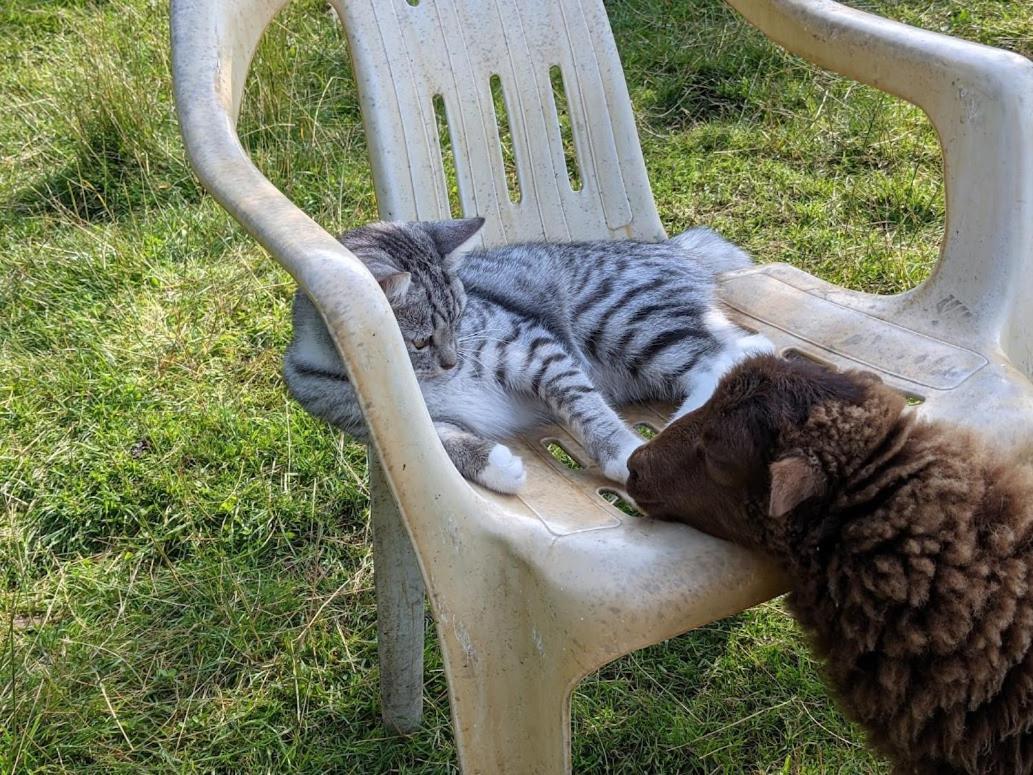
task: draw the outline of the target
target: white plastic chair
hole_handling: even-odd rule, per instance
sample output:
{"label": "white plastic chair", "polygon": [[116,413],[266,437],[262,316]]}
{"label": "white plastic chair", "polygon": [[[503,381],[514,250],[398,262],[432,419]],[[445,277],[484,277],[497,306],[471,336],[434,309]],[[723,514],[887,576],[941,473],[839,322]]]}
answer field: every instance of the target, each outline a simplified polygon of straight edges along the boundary
{"label": "white plastic chair", "polygon": [[[235,125],[250,59],[266,26],[288,0],[172,0],[172,37],[176,103],[187,151],[203,184],[317,302],[360,395],[373,440],[370,462],[384,721],[402,732],[418,726],[421,709],[424,588],[429,596],[443,653],[460,762],[467,772],[561,772],[570,767],[569,696],[579,679],[618,656],[756,604],[783,589],[773,569],[744,551],[681,526],[626,516],[598,494],[611,489],[572,439],[555,427],[512,443],[529,467],[529,484],[519,497],[498,496],[466,483],[456,472],[435,435],[389,306],[374,280],[351,254],[271,185],[251,163],[236,137]],[[861,366],[880,372],[888,382],[923,400],[920,412],[980,427],[1007,447],[1033,452],[1033,335],[1033,64],[1016,55],[906,27],[824,0],[731,0],[731,4],[773,39],[814,62],[907,99],[929,113],[944,148],[948,215],[941,259],[931,278],[910,293],[887,297],[848,292],[785,265],[768,265],[726,277],[722,292],[746,325],[768,334],[778,345],[841,366]],[[599,0],[334,0],[347,32],[360,95],[381,216],[388,219],[435,219],[450,215],[432,98],[444,97],[464,214],[486,216],[485,244],[531,239],[662,238],[664,234],[652,200],[617,51]],[[571,190],[548,69],[562,68],[583,188]],[[510,121],[522,199],[510,202],[489,81],[499,75]],[[555,438],[584,466],[575,472],[559,464],[543,446]],[[630,418],[660,424],[662,415],[640,407]]]}

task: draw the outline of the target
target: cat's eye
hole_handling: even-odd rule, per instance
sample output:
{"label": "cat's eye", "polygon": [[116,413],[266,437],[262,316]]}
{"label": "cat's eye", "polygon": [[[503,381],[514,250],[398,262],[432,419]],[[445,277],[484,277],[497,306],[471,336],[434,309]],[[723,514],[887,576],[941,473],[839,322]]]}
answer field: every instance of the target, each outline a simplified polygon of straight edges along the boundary
{"label": "cat's eye", "polygon": [[412,340],[412,343],[415,349],[420,350],[425,349],[430,343],[430,338],[416,339]]}

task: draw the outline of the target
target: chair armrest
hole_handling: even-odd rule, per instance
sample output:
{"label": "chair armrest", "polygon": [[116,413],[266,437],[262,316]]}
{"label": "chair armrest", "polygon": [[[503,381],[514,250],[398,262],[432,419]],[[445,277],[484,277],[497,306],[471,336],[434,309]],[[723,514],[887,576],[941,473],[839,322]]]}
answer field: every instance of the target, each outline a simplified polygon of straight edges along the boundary
{"label": "chair armrest", "polygon": [[177,112],[187,155],[200,180],[225,209],[292,275],[315,303],[330,330],[358,394],[374,445],[411,530],[440,532],[441,528],[427,523],[420,505],[434,501],[441,507],[467,512],[474,493],[450,462],[433,427],[393,313],[378,284],[362,263],[348,250],[285,197],[254,166],[239,141],[235,126],[248,67],[263,31],[288,0],[173,0],[171,16],[174,90]]}
{"label": "chair armrest", "polygon": [[937,131],[944,158],[947,218],[940,263],[930,280],[910,295],[923,314],[948,304],[968,319],[966,325],[980,328],[980,340],[996,347],[1011,329],[1028,330],[1027,312],[1020,309],[1033,287],[1033,135],[1033,63],[1020,55],[916,28],[856,10],[830,0],[726,0],[773,41],[816,64],[905,99],[925,110]]}
{"label": "chair armrest", "polygon": [[1033,63],[1017,54],[914,27],[851,8],[833,0],[725,0],[767,36],[788,50],[824,68],[898,96],[923,108],[934,120],[948,118],[957,104],[977,95],[959,93],[966,87],[987,97],[1004,97],[1021,92],[1028,85]]}

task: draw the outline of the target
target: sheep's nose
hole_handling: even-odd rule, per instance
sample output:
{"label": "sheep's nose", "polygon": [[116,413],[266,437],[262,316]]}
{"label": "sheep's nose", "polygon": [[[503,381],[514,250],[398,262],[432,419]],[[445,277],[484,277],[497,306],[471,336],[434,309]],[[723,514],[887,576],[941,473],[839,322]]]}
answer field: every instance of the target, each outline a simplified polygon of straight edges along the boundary
{"label": "sheep's nose", "polygon": [[644,446],[642,446],[633,451],[629,457],[627,462],[631,475],[637,475],[637,469],[642,463]]}
{"label": "sheep's nose", "polygon": [[640,473],[643,466],[644,456],[642,452],[642,447],[631,454],[627,462],[629,473],[627,481],[627,488],[630,494],[634,495],[633,491],[635,490],[640,482],[641,475]]}

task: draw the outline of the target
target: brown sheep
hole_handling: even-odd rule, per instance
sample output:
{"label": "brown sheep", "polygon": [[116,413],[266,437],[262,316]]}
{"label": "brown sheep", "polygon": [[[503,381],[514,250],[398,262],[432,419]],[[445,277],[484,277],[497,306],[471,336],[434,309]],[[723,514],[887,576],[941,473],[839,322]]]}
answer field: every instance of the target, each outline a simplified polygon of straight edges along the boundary
{"label": "brown sheep", "polygon": [[969,433],[941,423],[918,421],[903,399],[873,375],[859,372],[836,373],[808,363],[761,356],[745,361],[726,376],[707,405],[680,419],[631,456],[628,492],[651,515],[683,521],[705,532],[768,552],[782,565],[791,583],[790,609],[808,634],[845,712],[867,729],[871,743],[891,759],[899,773],[1032,773],[1033,761],[1033,467],[1001,459]]}

